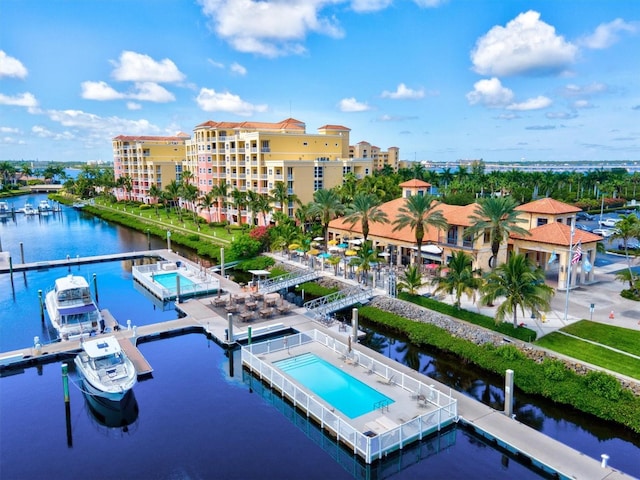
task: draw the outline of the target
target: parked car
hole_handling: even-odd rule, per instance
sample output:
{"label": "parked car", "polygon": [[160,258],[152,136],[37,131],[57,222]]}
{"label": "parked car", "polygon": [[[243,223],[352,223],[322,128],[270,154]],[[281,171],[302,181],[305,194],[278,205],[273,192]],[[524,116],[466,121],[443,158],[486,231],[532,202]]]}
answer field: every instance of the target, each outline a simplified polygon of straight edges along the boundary
{"label": "parked car", "polygon": [[615,218],[608,218],[603,220],[599,220],[598,223],[600,226],[607,227],[615,227],[617,223],[621,221],[621,219]]}
{"label": "parked car", "polygon": [[593,229],[584,224],[576,224],[575,227],[581,230],[589,232],[592,232]]}
{"label": "parked car", "polygon": [[[639,250],[640,248],[640,243],[636,240],[631,240],[627,242],[627,248],[630,250]],[[625,248],[624,242],[622,242],[618,244],[618,249],[620,250],[624,250]]]}
{"label": "parked car", "polygon": [[605,238],[607,238],[613,235],[614,231],[613,229],[603,228],[597,228],[592,231],[593,234],[599,235]]}
{"label": "parked car", "polygon": [[595,216],[590,214],[586,212],[581,212],[583,211],[576,213],[576,218],[577,220],[590,221],[595,219]]}

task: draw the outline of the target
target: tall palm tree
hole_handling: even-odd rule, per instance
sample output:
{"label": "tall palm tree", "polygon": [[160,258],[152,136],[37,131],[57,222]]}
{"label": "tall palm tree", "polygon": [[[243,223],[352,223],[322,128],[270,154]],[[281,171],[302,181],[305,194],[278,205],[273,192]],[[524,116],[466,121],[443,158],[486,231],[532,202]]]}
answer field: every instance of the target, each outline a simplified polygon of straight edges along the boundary
{"label": "tall palm tree", "polygon": [[231,198],[232,196],[234,206],[237,211],[237,219],[238,225],[242,225],[242,212],[243,208],[247,205],[247,197],[246,192],[240,190],[236,188],[231,192]]}
{"label": "tall palm tree", "polygon": [[393,222],[394,227],[393,232],[408,227],[414,231],[417,247],[417,263],[419,268],[422,269],[422,260],[421,249],[425,234],[429,227],[432,227],[447,231],[448,225],[441,211],[436,208],[441,204],[432,196],[413,195],[406,198],[403,206],[399,208],[397,217]]}
{"label": "tall palm tree", "polygon": [[366,193],[357,193],[352,202],[346,209],[345,214],[345,221],[353,226],[360,221],[364,241],[366,242],[369,234],[369,223],[381,223],[389,221],[386,213],[379,208],[381,202],[375,195]]}
{"label": "tall palm tree", "polygon": [[303,233],[307,233],[307,224],[311,217],[309,212],[311,207],[311,202],[306,204],[299,204],[294,212],[294,217],[300,228]]}
{"label": "tall palm tree", "polygon": [[480,301],[484,305],[492,305],[500,298],[504,299],[496,310],[495,317],[496,323],[502,323],[508,314],[512,316],[514,328],[518,326],[518,308],[524,314],[526,308],[536,313],[549,311],[551,299],[554,293],[554,289],[544,283],[544,272],[539,268],[535,268],[531,262],[525,255],[515,254],[510,257],[507,262],[499,266],[487,276],[484,284],[481,288],[482,295]]}
{"label": "tall palm tree", "polygon": [[180,207],[181,185],[175,180],[171,180],[171,182],[165,186],[165,191],[168,198],[171,202],[173,206],[176,210],[178,215],[179,221],[182,222],[182,212]]}
{"label": "tall palm tree", "polygon": [[453,254],[447,266],[449,270],[445,276],[438,276],[434,278],[432,283],[436,286],[435,293],[443,292],[447,294],[456,296],[454,305],[460,309],[461,297],[463,293],[470,299],[474,297],[476,290],[481,286],[481,278],[473,271],[472,266],[473,261],[470,255],[463,251],[456,251]]}
{"label": "tall palm tree", "polygon": [[280,205],[280,211],[286,216],[289,203],[297,200],[297,195],[290,193],[287,184],[283,181],[277,181],[274,183],[274,187],[269,193],[273,198],[274,202]]}
{"label": "tall palm tree", "polygon": [[162,193],[161,189],[155,183],[151,185],[149,189],[148,194],[154,205],[155,211],[156,216],[158,216],[158,200],[160,197]]}
{"label": "tall palm tree", "polygon": [[374,249],[371,241],[366,241],[362,243],[360,250],[359,249],[356,257],[358,261],[358,269],[362,274],[363,282],[366,286],[368,283],[368,274],[371,268],[371,264],[377,262],[377,253],[376,249]]}
{"label": "tall palm tree", "polygon": [[485,230],[489,230],[492,255],[488,265],[494,270],[497,264],[497,257],[501,244],[508,239],[509,234],[513,233],[521,235],[530,235],[529,231],[519,226],[518,223],[526,222],[526,220],[518,216],[518,211],[514,209],[517,206],[514,200],[509,197],[491,197],[483,200],[474,210],[474,214],[468,218],[472,224],[467,233],[476,237],[484,234]]}
{"label": "tall palm tree", "polygon": [[2,182],[3,186],[8,185],[15,176],[16,172],[16,167],[10,162],[6,161],[2,161],[0,164],[0,175],[2,178]]}
{"label": "tall palm tree", "polygon": [[621,220],[616,224],[614,232],[611,236],[611,239],[619,239],[623,242],[629,275],[629,281],[630,289],[634,291],[634,276],[631,264],[628,245],[629,241],[635,238],[640,238],[640,219],[632,214],[627,215],[623,215]]}
{"label": "tall palm tree", "polygon": [[400,282],[398,282],[397,287],[399,291],[405,290],[411,295],[417,295],[419,288],[423,285],[422,276],[420,270],[417,265],[409,265],[405,271]]}
{"label": "tall palm tree", "polygon": [[329,222],[335,218],[343,212],[344,208],[337,193],[333,190],[319,189],[314,194],[314,199],[309,208],[309,214],[320,219],[320,221],[323,227],[323,236],[325,240],[325,246],[328,242],[328,228]]}
{"label": "tall palm tree", "polygon": [[216,196],[218,205],[217,212],[217,219],[220,223],[222,220],[222,210],[226,210],[226,200],[229,194],[229,185],[224,180],[220,180],[219,184],[212,188],[212,192]]}
{"label": "tall palm tree", "polygon": [[199,207],[206,209],[208,216],[208,221],[211,222],[212,218],[211,210],[216,204],[216,196],[213,190],[208,192],[207,192],[200,198],[200,202]]}
{"label": "tall palm tree", "polygon": [[198,198],[199,194],[197,187],[194,184],[185,183],[181,185],[181,196],[189,208],[192,212],[194,222],[197,224],[197,207],[196,202]]}

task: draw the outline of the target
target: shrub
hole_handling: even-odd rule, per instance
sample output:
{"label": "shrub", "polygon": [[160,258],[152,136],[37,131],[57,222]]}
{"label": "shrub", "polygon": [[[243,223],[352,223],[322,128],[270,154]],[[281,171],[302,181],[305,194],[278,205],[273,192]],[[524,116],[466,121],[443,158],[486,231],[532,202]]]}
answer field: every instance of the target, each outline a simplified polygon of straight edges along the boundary
{"label": "shrub", "polygon": [[623,289],[620,294],[623,298],[636,301],[640,301],[640,291],[636,290],[628,289]]}
{"label": "shrub", "polygon": [[544,373],[545,378],[552,381],[559,382],[565,379],[568,372],[566,366],[560,361],[547,358],[543,361],[542,366]]}
{"label": "shrub", "polygon": [[243,271],[256,270],[265,270],[275,264],[275,260],[273,258],[264,256],[260,256],[247,260],[242,261],[234,267],[237,270]]}
{"label": "shrub", "polygon": [[603,372],[597,371],[590,371],[585,375],[584,379],[588,389],[594,393],[603,397],[609,400],[618,400],[621,395],[621,384],[612,376]]}

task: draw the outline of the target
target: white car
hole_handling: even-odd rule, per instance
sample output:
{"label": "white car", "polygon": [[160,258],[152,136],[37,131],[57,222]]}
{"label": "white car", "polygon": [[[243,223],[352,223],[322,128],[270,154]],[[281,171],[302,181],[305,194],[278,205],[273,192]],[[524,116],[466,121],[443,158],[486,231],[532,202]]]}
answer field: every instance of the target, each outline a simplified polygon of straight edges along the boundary
{"label": "white car", "polygon": [[621,221],[621,219],[617,218],[608,218],[603,220],[599,220],[599,225],[605,227],[612,227],[616,226],[617,223]]}
{"label": "white car", "polygon": [[614,229],[601,228],[597,228],[592,231],[593,234],[599,235],[605,238],[607,238],[614,234]]}

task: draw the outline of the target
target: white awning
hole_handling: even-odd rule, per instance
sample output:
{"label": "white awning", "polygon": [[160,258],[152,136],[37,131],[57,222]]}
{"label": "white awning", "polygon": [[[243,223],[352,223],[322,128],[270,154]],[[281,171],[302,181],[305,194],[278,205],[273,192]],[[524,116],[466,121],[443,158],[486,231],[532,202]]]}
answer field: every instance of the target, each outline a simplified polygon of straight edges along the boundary
{"label": "white awning", "polygon": [[253,274],[251,275],[262,276],[268,276],[270,273],[270,271],[264,270],[249,270],[249,273]]}
{"label": "white awning", "polygon": [[[427,253],[435,255],[439,255],[441,254],[443,250],[439,247],[437,245],[429,244],[427,245],[423,245],[421,248],[421,252]],[[417,247],[411,247],[412,250],[417,250]]]}

